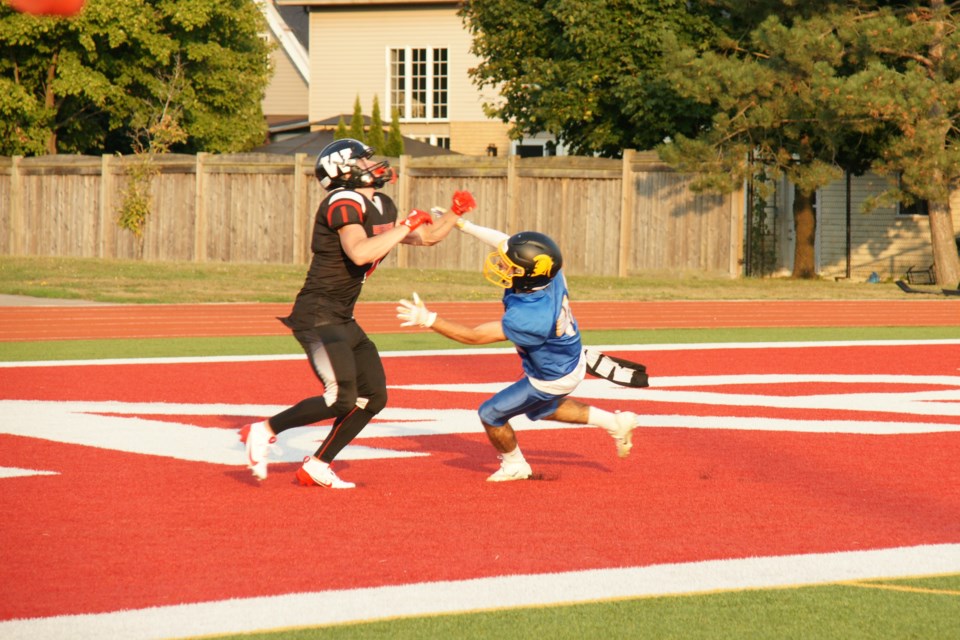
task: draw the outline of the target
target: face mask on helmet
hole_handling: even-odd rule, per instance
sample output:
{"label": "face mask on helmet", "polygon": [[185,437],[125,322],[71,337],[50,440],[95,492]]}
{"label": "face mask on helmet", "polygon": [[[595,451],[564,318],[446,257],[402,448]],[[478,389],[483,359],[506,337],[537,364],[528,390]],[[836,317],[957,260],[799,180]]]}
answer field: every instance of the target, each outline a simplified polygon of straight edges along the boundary
{"label": "face mask on helmet", "polygon": [[359,164],[360,160],[371,158],[374,152],[372,148],[354,139],[342,139],[327,145],[318,156],[315,166],[315,174],[323,187],[328,190],[343,188],[380,188],[387,184],[396,180],[396,174],[386,160],[363,168]]}
{"label": "face mask on helmet", "polygon": [[556,243],[546,235],[536,232],[521,232],[503,241],[496,251],[489,254],[483,268],[484,275],[488,281],[502,288],[512,288],[519,292],[527,292],[544,287],[555,277],[562,267],[562,255]]}

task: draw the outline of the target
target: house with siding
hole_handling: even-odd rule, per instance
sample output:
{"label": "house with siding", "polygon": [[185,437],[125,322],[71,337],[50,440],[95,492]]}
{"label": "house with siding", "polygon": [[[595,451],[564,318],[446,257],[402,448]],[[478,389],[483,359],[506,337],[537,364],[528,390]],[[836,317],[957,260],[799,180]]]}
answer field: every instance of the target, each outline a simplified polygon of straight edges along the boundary
{"label": "house with siding", "polygon": [[519,145],[507,137],[507,124],[485,117],[482,104],[499,99],[492,89],[477,90],[467,72],[479,62],[470,51],[471,39],[457,13],[461,3],[447,0],[276,0],[278,7],[297,6],[308,12],[311,80],[308,113],[309,122],[320,122],[336,114],[351,113],[358,97],[365,112],[369,113],[376,96],[385,122],[389,122],[393,108],[398,109],[402,135],[463,154],[474,155],[543,154],[545,141],[528,140]]}
{"label": "house with siding", "polygon": [[[865,211],[863,205],[866,200],[879,194],[887,188],[887,177],[869,173],[838,180],[820,189],[815,202],[817,220],[816,237],[816,269],[823,278],[865,281],[875,272],[881,280],[903,278],[908,269],[920,270],[929,268],[933,263],[928,216],[922,203],[908,207],[901,203]],[[782,183],[777,190],[777,195],[768,206],[768,233],[774,254],[774,273],[789,274],[793,269],[794,239],[792,216],[793,189]],[[960,194],[955,194],[952,201],[954,227],[960,234]]]}
{"label": "house with siding", "polygon": [[262,108],[272,140],[281,139],[286,135],[309,131],[308,109],[310,85],[310,63],[307,49],[308,15],[303,7],[280,7],[275,0],[256,0],[267,22],[268,31],[264,36],[275,45],[270,57],[271,77],[262,102]]}

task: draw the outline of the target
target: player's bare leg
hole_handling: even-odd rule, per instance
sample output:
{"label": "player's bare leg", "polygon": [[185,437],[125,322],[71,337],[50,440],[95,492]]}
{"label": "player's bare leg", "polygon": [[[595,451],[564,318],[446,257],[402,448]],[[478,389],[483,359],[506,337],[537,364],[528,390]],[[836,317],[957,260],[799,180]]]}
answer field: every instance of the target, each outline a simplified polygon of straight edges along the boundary
{"label": "player's bare leg", "polygon": [[488,477],[488,481],[497,482],[526,479],[532,477],[532,470],[519,448],[515,432],[509,422],[501,426],[483,425],[491,444],[500,452],[501,466],[495,473]]}
{"label": "player's bare leg", "polygon": [[583,403],[568,397],[561,400],[556,411],[547,419],[576,424],[590,424],[599,426],[608,432],[614,439],[619,457],[627,457],[632,449],[632,433],[637,424],[637,416],[631,412],[619,412],[613,413]]}

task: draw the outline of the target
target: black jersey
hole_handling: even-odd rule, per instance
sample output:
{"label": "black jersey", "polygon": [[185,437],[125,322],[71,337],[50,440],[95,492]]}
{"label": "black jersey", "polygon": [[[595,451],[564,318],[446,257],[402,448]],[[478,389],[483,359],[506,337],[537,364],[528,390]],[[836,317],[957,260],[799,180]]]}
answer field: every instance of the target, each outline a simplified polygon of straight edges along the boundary
{"label": "black jersey", "polygon": [[313,256],[304,284],[297,296],[290,316],[281,320],[291,329],[304,330],[320,325],[346,322],[353,318],[354,307],[365,280],[377,266],[380,260],[364,265],[355,265],[341,247],[338,230],[349,224],[362,224],[368,238],[394,227],[397,219],[396,205],[390,198],[379,192],[371,200],[352,190],[340,189],[332,192],[320,203],[315,220],[311,247]]}

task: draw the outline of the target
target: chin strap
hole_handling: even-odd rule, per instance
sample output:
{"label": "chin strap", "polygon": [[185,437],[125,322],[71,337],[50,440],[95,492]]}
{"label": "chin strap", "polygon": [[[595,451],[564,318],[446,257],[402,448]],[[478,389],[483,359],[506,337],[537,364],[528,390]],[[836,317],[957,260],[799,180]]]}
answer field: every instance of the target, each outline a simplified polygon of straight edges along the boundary
{"label": "chin strap", "polygon": [[649,387],[648,377],[645,365],[620,358],[613,357],[592,349],[584,349],[587,363],[587,371],[592,375],[609,380],[614,383],[623,386],[639,388]]}

